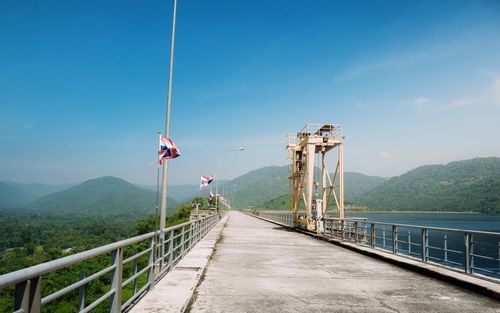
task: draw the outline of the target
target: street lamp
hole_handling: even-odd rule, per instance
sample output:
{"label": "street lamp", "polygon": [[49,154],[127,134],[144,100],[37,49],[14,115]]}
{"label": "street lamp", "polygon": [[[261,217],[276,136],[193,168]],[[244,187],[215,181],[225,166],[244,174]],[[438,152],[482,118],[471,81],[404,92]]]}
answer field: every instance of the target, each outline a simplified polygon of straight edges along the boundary
{"label": "street lamp", "polygon": [[[240,151],[244,151],[246,149],[243,147],[239,147],[237,148],[219,152],[217,155],[217,162],[216,171],[217,169],[216,176],[219,169],[219,160],[220,160],[219,156],[226,153],[236,152]],[[219,198],[218,191],[218,178],[216,178],[216,198],[215,207],[218,212],[218,196]]]}
{"label": "street lamp", "polygon": [[[172,28],[170,47],[170,51],[169,74],[168,78],[167,101],[166,115],[165,128],[165,136],[170,139],[170,116],[171,112],[172,92],[173,69],[174,61],[175,33],[176,26],[176,22],[177,0],[173,0],[173,5]],[[167,212],[167,187],[168,165],[169,161],[165,161],[163,164],[162,183],[161,199],[160,216],[160,229],[166,228],[165,227]],[[163,246],[165,237],[165,232],[160,232],[160,241]]]}

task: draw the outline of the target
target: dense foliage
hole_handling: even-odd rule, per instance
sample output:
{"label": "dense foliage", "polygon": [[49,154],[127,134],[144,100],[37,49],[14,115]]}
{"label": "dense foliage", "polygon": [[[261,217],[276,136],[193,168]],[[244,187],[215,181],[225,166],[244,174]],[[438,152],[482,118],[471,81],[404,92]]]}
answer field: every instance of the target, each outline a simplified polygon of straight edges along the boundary
{"label": "dense foliage", "polygon": [[4,182],[0,182],[0,208],[19,208],[36,199],[36,197],[22,190]]}
{"label": "dense foliage", "polygon": [[446,165],[430,165],[420,167],[402,175],[389,180],[356,199],[356,202],[367,206],[373,209],[384,210],[438,211],[471,211],[489,213],[500,213],[500,158],[478,158],[470,160],[452,162]]}
{"label": "dense foliage", "polygon": [[[500,213],[500,158],[492,157],[453,162],[446,165],[433,165],[423,166],[397,177],[389,179],[368,176],[356,173],[345,173],[345,194],[346,204],[355,203],[345,209],[358,210],[364,210],[368,208],[378,210],[425,211],[470,211],[486,213]],[[270,209],[289,209],[289,196],[287,192],[281,195],[266,201],[259,206]]]}
{"label": "dense foliage", "polygon": [[[269,207],[275,205],[279,207],[288,206],[288,196],[283,196],[289,193],[289,170],[288,166],[271,166],[252,171],[233,180],[227,183],[227,186],[235,186],[235,192],[229,195],[234,199],[232,202],[233,207],[240,208],[245,208],[248,206],[258,207],[263,205]],[[355,198],[383,183],[386,179],[381,177],[369,176],[358,173],[348,172],[344,173],[345,187],[345,198],[350,201]],[[319,168],[315,175],[320,175]]]}
{"label": "dense foliage", "polygon": [[[68,216],[68,215],[80,217],[111,217],[128,218],[138,220],[154,212],[150,209],[155,207],[156,203],[156,193],[145,189],[140,188],[130,183],[118,178],[108,176],[90,180],[66,190],[47,195],[27,205],[27,210],[36,213],[55,216]],[[168,203],[171,208],[175,207],[175,200],[169,199]]]}
{"label": "dense foliage", "polygon": [[282,194],[287,193],[289,189],[288,180],[289,172],[287,166],[271,166],[255,170],[241,176],[227,183],[227,190],[232,190],[233,186],[235,191],[233,193],[225,192],[231,196],[232,196],[232,207],[245,208],[249,206],[255,206],[269,200],[273,199]]}
{"label": "dense foliage", "polygon": [[[0,211],[0,223],[2,227],[0,234],[0,275],[9,272],[76,253],[123,239],[153,231],[158,226],[158,221],[155,215],[151,215],[135,223],[128,219],[104,218],[49,217],[42,215],[35,215],[24,212]],[[106,254],[44,276],[42,282],[42,296],[49,294],[79,280],[81,275],[88,276],[99,271],[111,264],[110,254]],[[43,312],[74,312],[78,302],[78,292],[75,291],[45,306]],[[86,303],[88,304],[110,290],[110,274],[107,274],[86,286]],[[166,225],[169,226],[188,221],[192,207],[191,202],[180,205],[167,219]],[[0,289],[0,312],[12,312],[14,288]],[[124,254],[125,258],[145,249],[149,245],[147,241],[126,247]],[[133,275],[134,270],[132,262],[124,266],[124,279]],[[91,312],[109,312],[109,301],[106,301]],[[138,258],[138,269],[143,268],[147,263],[148,254]],[[137,288],[141,288],[148,280],[145,273],[137,279]],[[132,292],[132,283],[124,291],[124,299],[130,298]],[[192,200],[202,204],[201,208],[205,208],[209,205],[206,200],[200,198]]]}

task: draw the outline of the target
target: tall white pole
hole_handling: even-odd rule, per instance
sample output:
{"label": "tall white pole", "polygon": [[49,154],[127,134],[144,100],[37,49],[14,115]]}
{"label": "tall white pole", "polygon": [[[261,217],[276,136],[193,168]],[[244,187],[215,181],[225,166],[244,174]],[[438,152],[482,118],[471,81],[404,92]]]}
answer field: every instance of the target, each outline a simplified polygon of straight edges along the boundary
{"label": "tall white pole", "polygon": [[219,157],[220,153],[219,152],[216,156],[216,165],[215,182],[216,187],[215,202],[215,207],[217,213],[218,211],[218,181],[220,177],[219,168]]}
{"label": "tall white pole", "polygon": [[307,149],[307,155],[306,160],[307,164],[306,168],[307,182],[306,193],[307,209],[306,207],[307,216],[310,220],[312,218],[312,214],[313,192],[314,179],[315,161],[315,143],[307,143],[306,147]]}
{"label": "tall white pole", "polygon": [[344,218],[344,165],[343,158],[344,160],[343,151],[343,144],[344,143],[340,144],[338,149],[339,155],[339,207],[339,218]]}
{"label": "tall white pole", "polygon": [[[176,25],[176,14],[177,0],[174,0],[173,7],[172,31],[171,40],[170,58],[169,75],[168,83],[167,106],[166,119],[165,134],[168,139],[170,136],[170,115],[171,109],[172,87],[173,68],[174,58],[175,31]],[[161,207],[160,214],[160,229],[166,228],[165,227],[167,212],[167,183],[168,165],[168,161],[163,162],[162,189]],[[161,232],[160,239],[163,245],[165,234]]]}

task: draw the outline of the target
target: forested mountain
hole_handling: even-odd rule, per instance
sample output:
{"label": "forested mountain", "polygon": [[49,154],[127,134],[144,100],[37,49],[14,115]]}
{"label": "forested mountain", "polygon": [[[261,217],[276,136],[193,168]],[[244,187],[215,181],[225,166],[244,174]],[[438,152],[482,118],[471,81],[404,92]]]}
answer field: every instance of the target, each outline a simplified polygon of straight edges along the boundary
{"label": "forested mountain", "polygon": [[[147,215],[154,213],[156,202],[156,193],[151,191],[140,188],[124,180],[109,176],[107,176],[86,181],[78,185],[63,191],[51,194],[41,198],[27,205],[27,209],[34,213],[58,215],[69,215],[87,217],[115,217],[137,219],[142,218]],[[169,208],[176,207],[176,202],[172,199],[168,199]]]}
{"label": "forested mountain", "polygon": [[344,177],[345,191],[345,197],[346,201],[352,202],[362,195],[376,187],[383,184],[388,178],[381,177],[375,176],[370,176],[359,173],[353,172],[345,172]]}
{"label": "forested mountain", "polygon": [[0,182],[0,209],[14,209],[22,207],[28,203],[36,199],[36,196],[33,195],[11,185],[4,182]]}
{"label": "forested mountain", "polygon": [[[208,196],[209,190],[210,189],[206,189],[199,192],[199,185],[182,184],[176,185],[170,185],[169,183],[167,192],[169,197],[173,198],[176,202],[180,202],[187,201],[192,198],[198,196],[203,197]],[[152,191],[156,192],[157,187],[152,185],[136,185],[139,187]],[[160,190],[161,192],[161,185]]]}
{"label": "forested mountain", "polygon": [[6,184],[19,189],[35,197],[35,198],[39,198],[49,194],[65,190],[78,184],[75,183],[71,184],[52,184],[30,183],[21,183],[10,181],[1,182]]}
{"label": "forested mountain", "polygon": [[400,176],[389,179],[383,184],[375,188],[356,199],[356,203],[368,206],[372,209],[384,210],[447,211],[467,211],[490,212],[500,212],[500,158],[492,157],[490,158],[477,158],[469,160],[452,162],[445,165],[430,165],[419,167]]}
{"label": "forested mountain", "polygon": [[[249,172],[232,180],[224,181],[225,191],[225,196],[231,200],[232,207],[237,208],[244,208],[248,206],[258,206],[289,193],[289,170],[288,166],[270,166],[257,169]],[[353,172],[345,172],[345,190],[346,198],[349,202],[358,197],[362,194],[383,183],[387,179],[382,177],[370,176]],[[204,197],[208,196],[209,188],[199,191],[197,185],[168,185],[168,195],[178,202],[186,201],[193,197]],[[137,185],[140,187],[156,191],[156,186]],[[222,193],[222,188],[223,182],[219,180],[219,192]],[[215,194],[215,182],[211,185]]]}
{"label": "forested mountain", "polygon": [[[234,207],[258,206],[266,203],[267,207],[273,206],[288,207],[289,183],[288,179],[289,173],[288,166],[274,166],[263,168],[250,172],[231,181],[226,185],[230,186],[235,185],[234,199],[232,202]],[[386,178],[371,176],[353,172],[346,172],[344,175],[345,189],[345,197],[346,201],[351,201],[356,198],[386,181]]]}
{"label": "forested mountain", "polygon": [[269,166],[249,172],[226,183],[226,195],[230,197],[232,206],[236,208],[244,208],[248,206],[256,206],[284,194],[289,192],[288,176],[289,176],[288,166]]}

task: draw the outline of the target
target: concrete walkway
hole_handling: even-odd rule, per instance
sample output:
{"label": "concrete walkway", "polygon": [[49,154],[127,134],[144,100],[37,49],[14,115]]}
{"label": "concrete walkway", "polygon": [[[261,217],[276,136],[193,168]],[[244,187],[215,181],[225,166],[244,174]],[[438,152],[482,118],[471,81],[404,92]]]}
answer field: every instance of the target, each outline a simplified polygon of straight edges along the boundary
{"label": "concrete walkway", "polygon": [[154,313],[177,312],[184,312],[189,304],[194,291],[200,280],[206,268],[227,220],[228,216],[226,215],[208,232],[204,238],[195,245],[166,276],[158,282],[153,290],[147,293],[144,298],[140,300],[138,304],[133,307],[130,313]]}
{"label": "concrete walkway", "polygon": [[190,312],[392,312],[500,312],[500,303],[488,298],[433,279],[301,234],[286,230],[273,224],[233,211],[230,216],[201,283],[195,291],[195,297],[190,308]]}

